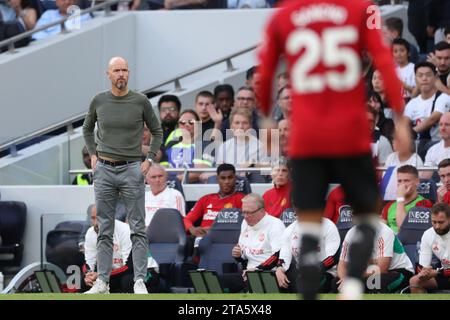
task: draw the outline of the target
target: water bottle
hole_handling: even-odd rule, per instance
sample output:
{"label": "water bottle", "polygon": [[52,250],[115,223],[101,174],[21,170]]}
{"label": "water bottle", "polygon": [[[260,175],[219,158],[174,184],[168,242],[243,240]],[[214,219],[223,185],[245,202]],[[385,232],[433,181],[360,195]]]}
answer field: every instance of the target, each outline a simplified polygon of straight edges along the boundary
{"label": "water bottle", "polygon": [[0,270],[0,293],[3,291],[4,287],[4,276],[2,272]]}

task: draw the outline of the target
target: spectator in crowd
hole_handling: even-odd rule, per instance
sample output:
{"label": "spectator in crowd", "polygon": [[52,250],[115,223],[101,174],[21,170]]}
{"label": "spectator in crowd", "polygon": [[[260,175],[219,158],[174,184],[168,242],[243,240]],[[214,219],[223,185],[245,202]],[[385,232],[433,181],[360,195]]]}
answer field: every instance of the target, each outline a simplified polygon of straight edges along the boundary
{"label": "spectator in crowd", "polygon": [[23,31],[33,30],[37,21],[37,13],[36,9],[32,7],[30,0],[7,0],[5,5],[0,3],[0,21],[2,20],[1,16],[3,17],[3,21],[7,23],[18,22],[20,25]]}
{"label": "spectator in crowd", "polygon": [[[198,138],[197,136],[198,130],[195,130],[195,125],[199,122],[199,118],[195,111],[188,108],[181,113],[178,123],[178,127],[181,131],[181,136],[178,140],[172,141],[166,145],[166,151],[165,156],[160,163],[166,167],[177,168],[193,167],[200,168],[211,167],[212,165],[211,161],[203,158],[203,153],[198,151],[198,147],[202,147],[202,143],[196,143]],[[200,173],[188,173],[188,181],[193,183],[198,181]],[[183,173],[179,173],[177,177],[181,182],[183,179]]]}
{"label": "spectator in crowd", "polygon": [[405,108],[404,115],[409,118],[412,123],[413,129],[418,135],[419,143],[417,153],[423,158],[430,147],[440,140],[438,127],[437,124],[443,113],[450,110],[450,96],[441,93],[436,87],[436,71],[432,63],[426,62],[416,64],[415,69],[417,85],[421,94],[415,98],[411,99]]}
{"label": "spectator in crowd", "polygon": [[280,155],[284,157],[287,157],[288,150],[288,146],[289,130],[290,132],[289,126],[289,122],[287,119],[283,119],[279,121],[277,126],[279,131],[278,133],[279,135],[279,147]]}
{"label": "spectator in crowd", "polygon": [[[223,2],[216,0],[163,0],[164,8],[169,10],[188,9],[204,9],[223,8],[224,6]],[[155,8],[154,3],[158,1],[155,0],[149,0],[150,8],[155,9],[160,9],[157,7]]]}
{"label": "spectator in crowd", "polygon": [[377,93],[381,98],[382,104],[381,108],[385,118],[388,119],[392,119],[393,117],[393,110],[387,105],[386,98],[384,83],[379,70],[374,70],[374,71],[372,75],[372,87],[373,91]]}
{"label": "spectator in crowd", "polygon": [[[225,163],[217,166],[217,177],[219,188],[219,192],[206,195],[200,198],[184,219],[184,225],[187,232],[196,237],[203,237],[208,231],[214,222],[217,215],[222,209],[229,208],[239,208],[243,207],[241,201],[244,196],[244,194],[235,190],[236,178],[235,166]],[[195,223],[201,219],[200,226],[195,226]]]}
{"label": "spectator in crowd", "polygon": [[[72,185],[92,185],[93,181],[93,178],[92,173],[79,173],[81,174],[77,174],[77,175],[72,182]],[[82,149],[82,156],[83,162],[85,166],[87,169],[91,169],[91,157],[88,151],[86,146],[85,145]]]}
{"label": "spectator in crowd", "polygon": [[197,94],[195,101],[195,110],[198,115],[201,122],[202,128],[201,134],[202,132],[201,140],[206,141],[210,141],[213,139],[212,136],[216,136],[221,129],[222,124],[223,116],[221,109],[217,109],[214,103],[214,97],[212,93],[208,91],[202,91]]}
{"label": "spectator in crowd", "polygon": [[244,267],[243,278],[237,277],[236,279],[240,284],[241,289],[245,287],[246,275],[246,271],[263,270],[272,270],[276,267],[280,250],[282,245],[282,238],[285,227],[281,220],[270,215],[265,210],[263,198],[259,194],[252,193],[245,196],[242,200],[242,213],[244,217],[241,228],[239,240],[232,250],[232,256],[239,262],[243,263]]}
{"label": "spectator in crowd", "polygon": [[446,0],[431,0],[426,4],[428,4],[427,17],[427,30],[428,36],[434,38],[434,44],[444,40],[444,28],[450,25],[450,2]]}
{"label": "spectator in crowd", "polygon": [[380,131],[375,125],[377,121],[377,115],[375,110],[371,109],[367,113],[368,121],[369,119],[370,126],[373,132],[373,141],[371,145],[372,149],[372,156],[378,159],[378,163],[383,166],[387,158],[393,151],[391,145],[389,141],[386,137],[382,135]]}
{"label": "spectator in crowd", "polygon": [[[134,275],[132,259],[129,259],[132,247],[130,226],[126,223],[116,220],[113,237],[113,244],[112,267],[110,277],[109,288],[111,293],[133,293]],[[83,275],[84,279],[82,287],[83,292],[92,287],[98,276],[96,269],[97,265],[97,240],[99,228],[97,219],[96,210],[92,210],[91,215],[91,227],[87,230],[84,247],[85,251],[85,258],[86,264],[83,271]],[[147,265],[147,274],[146,285],[149,292],[152,291],[151,288],[157,286],[159,282],[158,265],[154,259],[149,254]]]}
{"label": "spectator in crowd", "polygon": [[[389,43],[392,44],[396,41],[395,40],[403,37],[403,28],[404,28],[402,19],[397,17],[390,17],[385,20],[384,31],[386,37]],[[407,42],[407,55],[412,63],[417,63],[419,60],[419,56],[418,49],[413,45]]]}
{"label": "spectator in crowd", "polygon": [[[377,232],[374,241],[374,249],[369,262],[369,266],[366,270],[364,276],[365,280],[366,292],[393,293],[398,291],[408,286],[410,277],[412,277],[414,270],[412,263],[406,254],[403,246],[394,233],[388,226],[380,221],[377,221]],[[337,283],[342,288],[342,280],[345,274],[349,258],[348,249],[352,242],[358,237],[355,227],[352,227],[347,233],[342,244],[342,249],[337,271],[338,274]],[[380,286],[369,287],[368,284],[373,284],[374,277],[379,277],[379,282]]]}
{"label": "spectator in crowd", "polygon": [[278,218],[281,216],[282,212],[288,208],[291,208],[291,203],[290,199],[291,195],[291,191],[290,174],[286,159],[282,158],[272,167],[272,180],[274,187],[266,191],[263,196],[265,209],[268,214]]}
{"label": "spectator in crowd", "polygon": [[216,164],[226,163],[230,163],[237,167],[247,167],[256,165],[266,161],[265,157],[263,154],[263,148],[261,143],[252,133],[251,127],[252,119],[252,114],[250,110],[246,108],[235,107],[231,113],[230,117],[232,137],[219,146],[216,152]]}
{"label": "spectator in crowd", "polygon": [[246,73],[246,77],[245,86],[247,86],[253,89],[254,92],[257,92],[260,82],[260,76],[257,72],[257,68],[258,67],[254,66],[250,68],[249,68]]}
{"label": "spectator in crowd", "polygon": [[[76,0],[55,0],[56,5],[59,9],[50,9],[45,11],[41,16],[37,22],[35,27],[36,29],[48,24],[52,23],[64,18],[67,18],[71,13],[67,11],[70,7],[76,4]],[[32,37],[33,39],[38,40],[43,39],[56,34],[60,33],[61,29],[60,24],[54,26],[38,32],[33,34]],[[66,28],[70,30],[76,28],[78,22],[78,18],[73,19],[68,19],[65,23]],[[79,22],[83,23],[84,22],[91,19],[91,16],[88,14],[84,14],[79,17]]]}
{"label": "spectator in crowd", "polygon": [[147,228],[150,224],[156,211],[163,208],[170,208],[177,209],[183,217],[186,215],[185,210],[185,200],[182,194],[177,190],[167,186],[167,173],[164,167],[159,164],[155,163],[150,168],[146,176],[146,182],[150,187],[150,191],[145,193],[145,207],[146,211],[145,224]]}
{"label": "spectator in crowd", "polygon": [[[276,79],[276,87],[277,93],[284,87],[288,85],[289,83],[289,74],[285,71],[284,71],[277,74]],[[272,115],[275,121],[279,122],[282,118],[282,113],[280,107],[278,103],[276,103],[273,108]]]}
{"label": "spectator in crowd", "polygon": [[427,61],[433,64],[437,69],[437,74],[439,78],[436,83],[436,86],[438,90],[443,92],[447,94],[450,94],[450,49],[450,44],[445,41],[441,41],[435,45],[434,52],[429,54]]}
{"label": "spectator in crowd", "polygon": [[221,127],[222,141],[226,140],[226,130],[229,129],[229,116],[234,105],[235,94],[232,86],[228,84],[222,84],[214,87],[214,102],[217,108],[221,110],[223,117]]}
{"label": "spectator in crowd", "polygon": [[224,119],[227,119],[234,105],[234,91],[233,87],[229,84],[220,84],[222,85],[217,85],[214,89],[214,102],[217,108],[221,110]]}
{"label": "spectator in crowd", "polygon": [[417,206],[431,208],[432,203],[417,193],[417,188],[420,182],[418,171],[413,165],[405,165],[397,168],[397,200],[389,202],[383,209],[381,214],[382,218],[393,231],[397,234],[407,214],[410,209]]}
{"label": "spectator in crowd", "polygon": [[291,110],[291,88],[289,84],[279,89],[277,94],[277,98],[279,109],[280,107],[281,114],[278,120],[276,121],[279,121],[283,119],[289,119],[290,114]]}
{"label": "spectator in crowd", "polygon": [[409,146],[400,143],[398,137],[394,134],[393,144],[393,148],[394,152],[389,155],[386,160],[385,165],[387,167],[393,166],[398,167],[405,165],[411,165],[417,167],[423,166],[423,162],[419,155],[414,152],[415,148],[415,144],[413,143]]}
{"label": "spectator in crowd", "polygon": [[439,162],[438,167],[438,174],[442,185],[437,189],[437,202],[439,203],[444,202],[450,205],[450,158],[446,158]]}
{"label": "spectator in crowd", "polygon": [[265,8],[269,8],[271,7],[269,1],[265,0],[231,0],[227,1],[227,7],[230,9],[248,9]]}
{"label": "spectator in crowd", "polygon": [[[233,110],[237,108],[244,108],[249,110],[252,115],[252,119],[251,126],[255,131],[255,135],[258,136],[258,132],[259,128],[258,123],[258,114],[256,110],[256,97],[255,92],[252,87],[248,86],[243,86],[238,89],[236,95]],[[222,131],[225,130],[226,134],[228,134],[223,136],[224,141],[231,137],[226,136],[233,133],[226,130],[230,129],[230,116],[224,122],[222,126]]]}
{"label": "spectator in crowd", "polygon": [[[450,290],[450,263],[449,259],[450,253],[450,239],[449,235],[450,227],[450,206],[446,203],[437,203],[432,207],[431,216],[432,227],[425,232],[421,239],[419,261],[417,268],[417,274],[410,279],[410,289],[411,293],[425,293],[429,290],[435,289],[442,290]],[[442,267],[435,270],[431,265],[433,255],[439,259]]]}
{"label": "spectator in crowd", "polygon": [[401,81],[403,85],[403,97],[406,103],[411,97],[416,95],[415,89],[416,87],[415,79],[414,64],[410,62],[408,56],[410,45],[405,39],[401,38],[393,39],[392,48],[394,59],[397,65],[397,72]]}
{"label": "spectator in crowd", "polygon": [[[283,291],[290,292],[297,292],[297,270],[296,266],[299,259],[300,242],[302,231],[301,222],[295,221],[286,228],[283,234],[283,240],[279,256],[278,265],[275,273],[279,286]],[[321,286],[319,292],[324,293],[330,292],[332,280],[337,276],[337,265],[339,258],[339,250],[341,241],[339,233],[337,228],[333,222],[326,218],[322,218],[322,237],[318,248],[321,267],[323,273],[322,277]]]}
{"label": "spectator in crowd", "polygon": [[176,128],[179,119],[181,107],[181,103],[178,97],[174,95],[166,94],[168,95],[162,95],[158,101],[158,106],[159,114],[161,122],[161,126],[163,130],[163,146],[175,139],[173,135],[179,137],[180,133],[173,132]]}
{"label": "spectator in crowd", "polygon": [[[424,163],[425,166],[437,166],[442,159],[450,158],[450,112],[446,112],[442,114],[442,115],[439,121],[439,133],[442,139],[442,140],[437,143],[431,147],[429,149],[426,155]],[[425,178],[430,178],[433,173],[426,173]]]}
{"label": "spectator in crowd", "polygon": [[445,35],[445,41],[450,44],[450,26],[447,26],[445,29],[444,33]]}
{"label": "spectator in crowd", "polygon": [[378,128],[382,135],[384,135],[390,141],[392,141],[393,137],[394,130],[395,128],[393,120],[385,117],[383,109],[383,104],[381,96],[376,92],[370,89],[367,95],[367,105],[369,109],[375,111],[376,117],[376,128]]}

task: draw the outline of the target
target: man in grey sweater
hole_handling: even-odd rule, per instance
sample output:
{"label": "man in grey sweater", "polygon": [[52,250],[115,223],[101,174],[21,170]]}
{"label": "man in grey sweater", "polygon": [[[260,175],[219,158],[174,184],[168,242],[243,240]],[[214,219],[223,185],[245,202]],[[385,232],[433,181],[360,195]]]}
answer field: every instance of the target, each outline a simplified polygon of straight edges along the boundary
{"label": "man in grey sweater", "polygon": [[[134,270],[134,293],[148,293],[144,281],[146,277],[147,267],[147,253],[148,247],[145,229],[145,215],[144,196],[145,190],[144,177],[148,171],[162,142],[162,129],[149,101],[145,95],[129,90],[128,85],[129,71],[127,61],[120,57],[113,57],[109,63],[107,73],[112,85],[110,90],[97,94],[92,100],[83,125],[83,133],[87,148],[91,156],[99,230],[97,245],[97,269],[98,277],[93,286],[87,293],[92,294],[109,293],[109,279],[113,257],[113,245],[114,223],[116,203],[120,192],[127,210],[127,220],[131,228],[132,251],[132,259]],[[141,162],[141,141],[145,122],[152,135],[147,161]],[[94,135],[95,123],[97,123],[97,130]]]}

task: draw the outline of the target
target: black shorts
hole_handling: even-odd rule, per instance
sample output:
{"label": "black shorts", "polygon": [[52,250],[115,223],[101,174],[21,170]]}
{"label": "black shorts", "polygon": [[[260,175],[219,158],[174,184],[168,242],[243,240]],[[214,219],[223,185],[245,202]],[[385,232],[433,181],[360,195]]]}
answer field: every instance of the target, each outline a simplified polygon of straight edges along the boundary
{"label": "black shorts", "polygon": [[343,187],[346,198],[346,203],[350,204],[354,210],[354,214],[361,214],[372,213],[378,210],[379,203],[380,199],[375,169],[372,157],[369,153],[368,155],[342,158],[299,158],[291,160],[292,178],[293,183],[292,192],[292,201],[295,207],[301,211],[314,210],[323,210],[325,206],[325,200],[330,183],[338,183]]}

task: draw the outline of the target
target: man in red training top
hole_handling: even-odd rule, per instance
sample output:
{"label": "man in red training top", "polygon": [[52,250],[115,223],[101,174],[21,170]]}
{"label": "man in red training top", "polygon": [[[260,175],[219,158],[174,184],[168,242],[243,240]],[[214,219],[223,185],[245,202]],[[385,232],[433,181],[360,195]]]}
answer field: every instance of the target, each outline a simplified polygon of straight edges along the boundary
{"label": "man in red training top", "polygon": [[[233,165],[224,163],[218,166],[217,173],[219,188],[219,192],[208,194],[200,198],[184,219],[184,225],[186,230],[192,235],[196,237],[203,237],[207,232],[214,222],[218,213],[223,209],[228,208],[241,208],[242,206],[241,200],[245,195],[240,192],[235,192],[236,176],[235,168]],[[200,226],[196,227],[193,225],[198,219],[202,219]]]}
{"label": "man in red training top", "polygon": [[[353,242],[349,250],[349,267],[342,287],[340,299],[359,299],[363,291],[362,276],[371,253],[375,234],[375,222],[381,203],[377,188],[375,172],[371,157],[371,134],[366,116],[365,92],[361,69],[363,52],[367,51],[373,59],[376,69],[381,72],[385,85],[388,102],[396,114],[397,133],[402,143],[409,143],[409,130],[406,119],[402,116],[403,106],[401,84],[397,77],[391,51],[383,42],[381,32],[373,22],[377,7],[369,1],[327,0],[305,0],[301,1],[285,1],[269,20],[259,52],[259,74],[261,82],[257,93],[261,110],[267,116],[270,112],[273,77],[280,57],[286,61],[292,88],[292,104],[289,155],[292,163],[293,203],[304,230],[301,241],[299,265],[299,290],[305,299],[316,299],[321,277],[320,264],[316,249],[321,237],[321,221],[328,184],[332,182],[341,184],[357,219],[358,241]],[[267,117],[260,125],[264,128],[275,128]]]}

